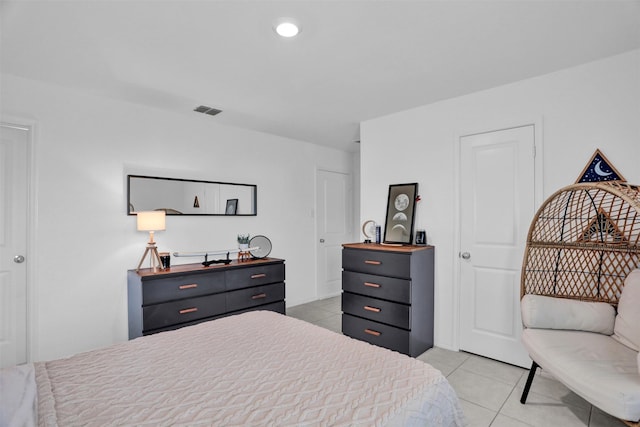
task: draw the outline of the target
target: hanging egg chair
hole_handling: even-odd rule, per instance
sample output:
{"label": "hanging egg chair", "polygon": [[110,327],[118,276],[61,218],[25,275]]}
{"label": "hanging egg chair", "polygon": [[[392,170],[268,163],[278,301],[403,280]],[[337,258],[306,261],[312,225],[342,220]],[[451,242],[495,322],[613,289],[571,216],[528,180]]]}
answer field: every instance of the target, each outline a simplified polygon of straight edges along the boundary
{"label": "hanging egg chair", "polygon": [[606,182],[573,184],[561,189],[547,199],[535,215],[528,235],[521,277],[521,295],[532,294],[589,301],[607,302],[617,306],[626,275],[640,266],[640,187],[615,181]]}

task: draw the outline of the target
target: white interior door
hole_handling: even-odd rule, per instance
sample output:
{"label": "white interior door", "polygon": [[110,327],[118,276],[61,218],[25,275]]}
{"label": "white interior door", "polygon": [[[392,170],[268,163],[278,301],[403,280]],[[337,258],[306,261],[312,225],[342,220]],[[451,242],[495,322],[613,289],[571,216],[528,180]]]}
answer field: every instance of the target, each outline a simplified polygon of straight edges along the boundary
{"label": "white interior door", "polygon": [[27,303],[26,280],[27,219],[27,193],[28,189],[27,160],[28,130],[0,124],[0,292],[0,367],[4,367],[27,362]]}
{"label": "white interior door", "polygon": [[318,299],[339,295],[341,291],[341,273],[342,269],[341,256],[342,244],[352,242],[352,211],[353,207],[352,196],[352,182],[350,174],[321,170],[317,170],[316,185],[316,224],[317,248],[317,288],[316,295]]}
{"label": "white interior door", "polygon": [[460,349],[519,366],[528,367],[531,361],[520,340],[522,330],[520,310],[520,273],[527,233],[535,208],[535,138],[534,125],[460,137],[460,210],[460,339]]}

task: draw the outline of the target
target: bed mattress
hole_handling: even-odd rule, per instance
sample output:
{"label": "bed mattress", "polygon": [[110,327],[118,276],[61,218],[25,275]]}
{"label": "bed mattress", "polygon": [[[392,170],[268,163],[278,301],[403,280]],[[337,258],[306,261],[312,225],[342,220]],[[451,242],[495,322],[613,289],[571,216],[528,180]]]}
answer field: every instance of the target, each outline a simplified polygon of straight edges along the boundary
{"label": "bed mattress", "polygon": [[440,372],[424,362],[341,335],[297,319],[266,311],[256,311],[144,337],[63,359],[34,364],[39,426],[181,425],[246,426],[388,426],[413,425],[452,426],[465,425],[457,395]]}

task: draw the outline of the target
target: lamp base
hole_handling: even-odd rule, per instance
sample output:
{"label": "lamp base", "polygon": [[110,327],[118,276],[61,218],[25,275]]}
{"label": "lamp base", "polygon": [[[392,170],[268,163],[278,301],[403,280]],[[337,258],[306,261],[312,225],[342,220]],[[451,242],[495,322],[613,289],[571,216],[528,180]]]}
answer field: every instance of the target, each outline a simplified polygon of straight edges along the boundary
{"label": "lamp base", "polygon": [[149,242],[139,263],[135,271],[139,271],[141,266],[147,256],[150,252],[151,260],[151,264],[154,271],[156,267],[155,265],[157,260],[158,268],[162,265],[155,242]]}

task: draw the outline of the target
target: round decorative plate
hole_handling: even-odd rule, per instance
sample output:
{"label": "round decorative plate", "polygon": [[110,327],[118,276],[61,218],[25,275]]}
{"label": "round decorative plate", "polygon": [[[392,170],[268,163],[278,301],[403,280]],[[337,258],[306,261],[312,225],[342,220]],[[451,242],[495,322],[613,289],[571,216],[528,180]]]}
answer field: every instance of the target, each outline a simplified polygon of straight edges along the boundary
{"label": "round decorative plate", "polygon": [[257,235],[250,239],[249,243],[250,253],[254,258],[264,258],[268,256],[271,251],[272,247],[271,241],[265,236]]}
{"label": "round decorative plate", "polygon": [[368,220],[363,223],[362,227],[362,231],[366,239],[371,239],[375,238],[375,231],[376,225],[375,221],[371,220]]}

